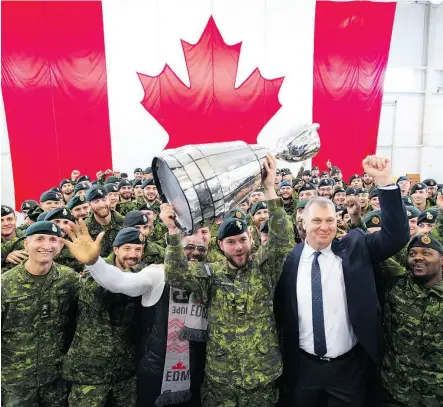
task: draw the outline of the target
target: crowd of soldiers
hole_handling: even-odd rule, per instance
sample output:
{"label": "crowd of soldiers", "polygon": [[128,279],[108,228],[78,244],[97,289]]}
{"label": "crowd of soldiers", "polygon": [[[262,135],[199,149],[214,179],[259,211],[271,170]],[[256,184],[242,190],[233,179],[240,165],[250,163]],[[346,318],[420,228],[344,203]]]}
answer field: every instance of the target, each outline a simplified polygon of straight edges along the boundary
{"label": "crowd of soldiers", "polygon": [[[58,186],[42,193],[39,201],[25,200],[20,209],[26,220],[19,226],[14,208],[1,205],[2,322],[2,406],[150,406],[172,404],[191,406],[269,406],[278,404],[278,378],[282,372],[277,338],[272,327],[259,325],[263,348],[250,357],[250,326],[261,324],[265,315],[273,320],[272,296],[264,287],[276,287],[286,251],[306,238],[303,220],[304,209],[312,197],[324,197],[335,204],[338,240],[357,227],[372,234],[383,228],[383,216],[374,179],[367,173],[352,175],[346,184],[339,169],[328,162],[326,171],[301,169],[295,177],[288,168],[278,169],[272,182],[273,192],[263,186],[254,190],[224,217],[188,236],[169,234],[174,226],[168,219],[170,207],[163,207],[150,169],[135,168],[132,181],[125,174],[114,171],[98,172],[96,181],[75,171]],[[408,216],[411,243],[417,239],[432,252],[426,262],[436,253],[439,276],[432,287],[416,288],[414,296],[389,305],[388,294],[380,289],[380,302],[386,311],[386,333],[397,337],[394,347],[395,355],[408,354],[408,365],[385,361],[379,375],[387,406],[443,406],[443,285],[441,276],[443,261],[443,192],[434,178],[412,184],[406,175],[396,179]],[[203,304],[221,302],[212,308],[209,320],[209,339],[189,340],[190,388],[184,397],[164,398],[164,366],[167,356],[169,295],[171,286],[186,290],[185,304],[193,291]],[[157,303],[146,306],[139,296],[129,296],[110,288],[91,273],[89,261],[78,248],[88,251],[88,243],[100,241],[100,257],[124,273],[137,273],[151,265],[165,265],[168,279]],[[196,264],[211,263],[211,274],[226,277],[226,260],[233,266],[242,261],[230,252],[230,239],[247,231],[251,245],[244,257],[256,259],[257,273],[244,281],[233,274],[227,281],[234,281],[238,296],[225,293],[222,288],[208,296],[200,281],[183,281],[183,270]],[[399,275],[408,275],[412,248],[408,244],[384,265]],[[291,237],[289,247],[269,246],[271,228],[273,233]],[[421,312],[412,317],[395,318],[392,313],[411,304]]]}

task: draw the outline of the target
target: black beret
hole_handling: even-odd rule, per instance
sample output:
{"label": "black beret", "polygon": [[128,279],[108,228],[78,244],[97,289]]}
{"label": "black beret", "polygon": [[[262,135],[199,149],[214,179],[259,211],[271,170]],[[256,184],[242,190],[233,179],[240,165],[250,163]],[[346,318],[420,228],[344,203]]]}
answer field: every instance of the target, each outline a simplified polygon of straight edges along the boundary
{"label": "black beret", "polygon": [[311,183],[307,182],[305,185],[300,188],[299,192],[314,190],[316,190],[316,186]]}
{"label": "black beret", "polygon": [[311,176],[311,172],[310,170],[306,170],[304,171],[303,171],[302,175],[305,176]]}
{"label": "black beret", "polygon": [[281,169],[276,169],[276,174],[279,175],[280,174],[281,176]]}
{"label": "black beret", "polygon": [[141,179],[137,179],[133,180],[133,184],[132,182],[133,187],[140,185],[141,186],[143,182]]}
{"label": "black beret", "polygon": [[313,165],[312,170],[319,170],[319,167],[318,166],[314,166]]}
{"label": "black beret", "polygon": [[416,235],[410,242],[408,246],[408,253],[411,248],[416,247],[420,247],[433,249],[437,251],[442,255],[443,255],[443,246],[440,242],[430,235]]}
{"label": "black beret", "polygon": [[125,215],[123,222],[123,226],[126,227],[132,227],[140,225],[144,225],[148,224],[149,220],[147,215],[143,214],[140,210],[134,210],[129,212]]}
{"label": "black beret", "polygon": [[59,188],[61,189],[64,185],[70,183],[70,184],[74,184],[74,182],[72,180],[68,179],[63,179],[60,183],[60,184]]}
{"label": "black beret", "polygon": [[117,183],[121,180],[118,177],[114,176],[109,176],[104,183],[105,185]]}
{"label": "black beret", "polygon": [[327,175],[329,176],[329,172],[327,171],[322,171],[320,175],[322,176]]}
{"label": "black beret", "polygon": [[126,227],[118,232],[115,238],[113,243],[113,247],[118,247],[124,244],[144,244],[146,239],[144,235],[136,228],[132,227]]}
{"label": "black beret", "polygon": [[87,175],[83,175],[79,177],[78,177],[76,181],[77,184],[81,182],[88,181],[90,181],[90,177]]}
{"label": "black beret", "polygon": [[333,197],[338,193],[346,193],[346,190],[343,188],[336,188],[333,193]]}
{"label": "black beret", "polygon": [[15,217],[15,213],[14,209],[9,206],[5,205],[2,205],[1,208],[1,217],[7,216],[11,214],[13,214]]}
{"label": "black beret", "polygon": [[49,221],[43,220],[42,221],[38,221],[29,226],[26,230],[26,237],[36,234],[40,234],[51,235],[60,237],[61,235],[61,230],[58,225],[55,224]]}
{"label": "black beret", "polygon": [[36,220],[37,222],[45,220],[46,216],[48,212],[41,212],[38,216]]}
{"label": "black beret", "polygon": [[346,194],[347,196],[352,195],[356,195],[358,189],[352,187],[348,187],[347,189],[346,187]]}
{"label": "black beret", "polygon": [[419,215],[420,217],[420,210],[413,206],[406,206],[406,212],[408,219],[418,218]]}
{"label": "black beret", "polygon": [[438,209],[436,208],[431,208],[429,209],[424,210],[426,211],[422,211],[418,217],[417,223],[419,224],[422,223],[426,223],[435,224],[438,214]]}
{"label": "black beret", "polygon": [[309,178],[308,182],[314,185],[318,184],[319,183],[319,179],[318,177],[314,177],[310,179]]}
{"label": "black beret", "polygon": [[332,179],[336,182],[334,183],[343,182],[339,177],[338,177],[333,177]]}
{"label": "black beret", "polygon": [[250,212],[252,216],[258,211],[262,209],[267,209],[267,203],[264,201],[259,201],[254,203],[250,211]]}
{"label": "black beret", "polygon": [[264,191],[262,187],[257,187],[259,188],[255,188],[251,193],[258,192],[264,193]]}
{"label": "black beret", "polygon": [[50,221],[50,220],[61,219],[66,219],[72,221],[73,221],[73,218],[69,209],[65,208],[55,208],[46,213],[45,220]]}
{"label": "black beret", "polygon": [[284,174],[282,175],[292,175],[292,172],[289,168],[285,168],[284,170]]}
{"label": "black beret", "polygon": [[123,172],[122,174],[121,172],[121,178],[128,178],[128,174]]}
{"label": "black beret", "polygon": [[92,186],[88,191],[86,195],[86,202],[90,202],[95,199],[100,199],[105,197],[109,194],[105,187],[101,186]]}
{"label": "black beret", "polygon": [[349,180],[349,184],[350,183],[355,179],[361,179],[361,176],[359,174],[355,174],[351,176]]}
{"label": "black beret", "polygon": [[76,207],[84,204],[87,203],[84,196],[74,196],[68,203],[66,206],[69,210],[71,210]]}
{"label": "black beret", "polygon": [[138,172],[142,172],[143,173],[144,172],[142,168],[135,168],[134,170],[134,174]]}
{"label": "black beret", "polygon": [[333,175],[341,173],[341,170],[339,168],[335,167],[334,166],[331,170],[331,175]]}
{"label": "black beret", "polygon": [[331,187],[335,184],[333,180],[329,178],[327,179],[323,179],[319,182],[318,187],[318,188],[323,187]]}
{"label": "black beret", "polygon": [[59,193],[60,193],[60,188],[58,187],[54,187],[49,190],[49,191],[53,191]]}
{"label": "black beret", "polygon": [[152,174],[152,169],[151,167],[147,167],[144,171],[144,174]]}
{"label": "black beret", "polygon": [[410,181],[410,179],[406,176],[401,176],[397,179],[396,183],[397,183],[401,181]]}
{"label": "black beret", "polygon": [[128,186],[132,187],[132,183],[127,179],[122,179],[119,183],[117,187],[119,191],[122,187],[126,186]]}
{"label": "black beret", "polygon": [[228,218],[223,221],[219,228],[217,238],[218,240],[222,240],[227,237],[236,236],[244,233],[248,231],[248,227],[246,222],[242,220],[234,218]]}
{"label": "black beret", "polygon": [[382,221],[382,215],[381,210],[376,210],[369,213],[364,216],[363,221],[368,228],[373,227],[381,227]]}
{"label": "black beret", "polygon": [[262,222],[260,226],[260,232],[263,233],[267,233],[265,234],[269,233],[269,225],[268,227],[269,223],[267,219],[266,221]]}
{"label": "black beret", "polygon": [[44,213],[42,208],[39,206],[35,206],[29,210],[27,216],[34,222],[36,222],[40,214]]}
{"label": "black beret", "polygon": [[299,200],[297,204],[296,209],[304,209],[308,201],[309,200]]}
{"label": "black beret", "polygon": [[336,212],[342,212],[345,208],[345,206],[339,205],[335,205],[335,208]]}
{"label": "black beret", "polygon": [[145,202],[143,202],[139,207],[138,205],[138,210],[141,211],[145,210],[154,212],[158,214],[160,211],[160,210],[159,206],[153,206]]}
{"label": "black beret", "polygon": [[143,189],[149,185],[154,185],[155,187],[155,184],[154,179],[150,178],[152,179],[147,179],[143,182],[142,186],[142,190]]}
{"label": "black beret", "polygon": [[379,193],[379,190],[376,188],[375,188],[369,192],[369,197],[370,199],[374,197],[378,197]]}
{"label": "black beret", "polygon": [[423,183],[419,182],[419,183],[414,184],[411,189],[410,194],[411,195],[417,191],[418,190],[427,190],[427,186]]}
{"label": "black beret", "polygon": [[238,208],[233,208],[228,214],[227,212],[226,218],[233,218],[240,219],[244,221],[247,221],[247,215],[242,209],[237,207]]}
{"label": "black beret", "polygon": [[356,194],[367,194],[370,192],[367,189],[363,188],[357,188],[356,190]]}
{"label": "black beret", "polygon": [[107,184],[103,187],[109,192],[107,193],[114,192],[118,192],[118,188],[116,184],[114,183],[110,183],[108,184]]}
{"label": "black beret", "polygon": [[74,194],[82,190],[87,190],[91,187],[90,186],[88,183],[84,182],[81,182],[77,184],[74,189]]}
{"label": "black beret", "polygon": [[436,186],[438,185],[435,179],[427,179],[422,182],[429,187],[430,186]]}
{"label": "black beret", "polygon": [[40,202],[53,201],[60,201],[60,196],[57,192],[53,191],[47,191],[43,193],[40,198]]}
{"label": "black beret", "polygon": [[293,188],[291,184],[290,183],[286,181],[282,181],[279,185],[279,189],[285,186]]}
{"label": "black beret", "polygon": [[404,196],[403,195],[402,200],[405,205],[412,206],[413,204],[413,202],[410,196]]}
{"label": "black beret", "polygon": [[26,200],[22,203],[21,208],[22,213],[24,209],[25,210],[29,210],[28,211],[36,206],[38,206],[38,202],[34,200]]}

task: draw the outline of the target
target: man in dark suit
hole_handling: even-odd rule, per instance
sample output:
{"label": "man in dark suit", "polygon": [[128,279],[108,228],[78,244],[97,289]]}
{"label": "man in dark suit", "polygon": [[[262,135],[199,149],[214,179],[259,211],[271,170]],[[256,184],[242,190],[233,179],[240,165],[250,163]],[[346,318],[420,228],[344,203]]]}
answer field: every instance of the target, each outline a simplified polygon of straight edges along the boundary
{"label": "man in dark suit", "polygon": [[373,266],[398,252],[409,240],[409,225],[398,186],[391,185],[390,160],[381,157],[369,156],[363,162],[364,171],[374,178],[379,188],[379,199],[383,214],[382,228],[379,232],[368,234],[359,229],[352,230],[340,240],[335,239],[337,229],[335,209],[331,201],[323,198],[311,198],[305,208],[302,221],[307,234],[305,243],[298,244],[288,256],[275,295],[275,312],[281,335],[284,364],[284,378],[287,390],[285,406],[309,407],[326,406],[346,406],[359,407],[364,405],[366,376],[369,365],[380,363],[384,352],[384,346],[381,313],[375,285]]}

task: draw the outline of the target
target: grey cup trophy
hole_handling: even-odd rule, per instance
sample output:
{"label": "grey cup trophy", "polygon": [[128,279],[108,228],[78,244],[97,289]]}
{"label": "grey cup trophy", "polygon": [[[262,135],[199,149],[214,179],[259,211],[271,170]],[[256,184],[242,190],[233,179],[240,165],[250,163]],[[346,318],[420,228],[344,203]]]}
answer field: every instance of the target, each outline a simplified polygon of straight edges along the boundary
{"label": "grey cup trophy", "polygon": [[250,145],[242,141],[184,146],[173,150],[165,150],[153,159],[152,166],[154,180],[162,200],[172,205],[176,213],[176,224],[186,233],[192,233],[198,228],[209,225],[239,204],[252,190],[260,185],[263,170],[261,162],[268,152],[274,153],[276,158],[291,163],[301,162],[316,155],[320,148],[320,139],[317,132],[319,125],[314,124],[305,126],[297,132],[287,134],[279,138],[275,152],[260,145]]}

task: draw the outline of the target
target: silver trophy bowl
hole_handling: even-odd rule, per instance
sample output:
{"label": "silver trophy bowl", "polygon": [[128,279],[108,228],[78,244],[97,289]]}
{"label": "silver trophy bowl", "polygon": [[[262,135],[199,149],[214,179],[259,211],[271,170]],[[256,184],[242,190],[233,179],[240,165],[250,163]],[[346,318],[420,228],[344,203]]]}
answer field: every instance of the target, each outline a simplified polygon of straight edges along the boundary
{"label": "silver trophy bowl", "polygon": [[191,234],[197,229],[211,224],[235,207],[251,192],[260,185],[263,174],[262,161],[268,152],[272,152],[278,159],[291,163],[301,162],[316,155],[320,148],[320,141],[318,133],[319,124],[313,124],[305,126],[296,132],[290,133],[280,138],[274,151],[257,144],[251,145],[241,141],[221,143],[190,145],[171,150],[165,150],[153,159],[152,166],[154,180],[162,200],[172,205],[176,214],[176,223],[185,234]]}

